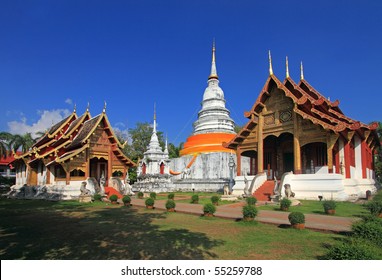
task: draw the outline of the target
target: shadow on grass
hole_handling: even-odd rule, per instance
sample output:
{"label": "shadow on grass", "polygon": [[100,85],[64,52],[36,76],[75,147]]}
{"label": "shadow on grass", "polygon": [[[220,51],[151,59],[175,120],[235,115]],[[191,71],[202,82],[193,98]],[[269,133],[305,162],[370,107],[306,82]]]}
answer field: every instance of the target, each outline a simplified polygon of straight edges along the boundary
{"label": "shadow on grass", "polygon": [[140,211],[131,208],[117,207],[97,207],[59,202],[55,204],[43,201],[0,200],[0,259],[87,259],[91,260],[100,259],[199,259],[219,257],[210,252],[212,248],[223,244],[222,240],[215,240],[202,233],[190,232],[189,230],[168,228],[164,229],[152,223],[156,219],[166,219],[166,214],[158,212]]}

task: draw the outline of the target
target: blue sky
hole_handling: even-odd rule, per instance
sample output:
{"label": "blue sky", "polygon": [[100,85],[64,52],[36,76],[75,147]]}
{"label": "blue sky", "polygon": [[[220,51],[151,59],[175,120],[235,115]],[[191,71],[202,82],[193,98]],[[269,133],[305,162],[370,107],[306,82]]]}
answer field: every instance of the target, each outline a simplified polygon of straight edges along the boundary
{"label": "blue sky", "polygon": [[380,82],[382,59],[382,1],[313,1],[195,0],[191,1],[169,0],[104,1],[58,0],[54,1],[0,0],[0,93],[1,97],[0,130],[21,133],[43,129],[72,111],[75,102],[79,114],[83,114],[89,101],[93,117],[101,112],[105,100],[109,118],[113,126],[122,130],[134,127],[137,122],[152,122],[154,101],[157,107],[158,129],[168,134],[169,142],[184,142],[192,132],[192,124],[196,119],[210,70],[212,40],[216,40],[217,70],[231,116],[240,126],[246,123],[243,113],[252,107],[268,76],[268,49],[272,52],[274,74],[282,81],[285,76],[285,56],[289,57],[290,76],[298,83],[300,60],[304,63],[305,79],[324,96],[340,100],[340,108],[348,116],[366,123],[382,119],[380,108],[382,99]]}

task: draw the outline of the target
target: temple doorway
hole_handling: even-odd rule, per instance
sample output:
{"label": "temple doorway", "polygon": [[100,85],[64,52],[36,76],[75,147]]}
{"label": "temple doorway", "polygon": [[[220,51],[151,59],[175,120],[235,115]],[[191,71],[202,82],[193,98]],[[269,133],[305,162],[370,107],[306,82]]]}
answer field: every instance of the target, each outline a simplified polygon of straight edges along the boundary
{"label": "temple doorway", "polygon": [[100,159],[94,158],[90,160],[90,177],[91,177],[95,178],[98,183],[103,175],[107,183],[108,179],[108,161],[102,158]]}

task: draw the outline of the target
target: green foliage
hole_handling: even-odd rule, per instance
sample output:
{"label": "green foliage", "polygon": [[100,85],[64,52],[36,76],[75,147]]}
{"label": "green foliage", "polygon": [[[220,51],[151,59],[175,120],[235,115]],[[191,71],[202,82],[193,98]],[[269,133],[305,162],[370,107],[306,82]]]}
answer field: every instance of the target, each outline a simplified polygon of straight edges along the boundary
{"label": "green foliage", "polygon": [[250,204],[243,206],[242,213],[243,211],[243,217],[246,218],[255,218],[257,215],[258,211],[255,206],[251,205],[253,204]]}
{"label": "green foliage", "polygon": [[176,202],[175,204],[174,200],[171,199],[167,200],[167,201],[165,205],[166,209],[169,209],[177,207],[176,206]]}
{"label": "green foliage", "polygon": [[180,155],[180,151],[183,147],[183,143],[181,143],[177,146],[173,145],[175,144],[169,143],[168,146],[169,157],[170,159],[173,158],[178,158]]}
{"label": "green foliage", "polygon": [[122,198],[123,203],[126,203],[124,204],[129,203],[131,202],[131,200],[130,196],[126,195]]}
{"label": "green foliage", "polygon": [[374,200],[366,204],[365,207],[369,210],[372,215],[378,215],[382,213],[382,201]]}
{"label": "green foliage", "polygon": [[350,239],[343,242],[330,247],[329,252],[325,255],[324,259],[335,260],[369,260],[380,259],[381,257],[380,253],[374,248],[369,244],[361,239]]}
{"label": "green foliage", "polygon": [[254,197],[247,197],[246,200],[247,204],[250,205],[255,205],[257,203],[257,199]]}
{"label": "green foliage", "polygon": [[204,205],[203,210],[204,213],[214,214],[216,212],[216,208],[212,203],[208,203]]}
{"label": "green foliage", "polygon": [[154,199],[155,200],[157,195],[156,194],[155,192],[151,192],[150,194],[150,198]]}
{"label": "green foliage", "polygon": [[323,206],[325,211],[330,210],[335,210],[337,205],[335,201],[333,200],[326,200],[323,202]]}
{"label": "green foliage", "polygon": [[102,195],[98,193],[96,193],[95,195],[94,193],[93,199],[96,201],[102,201]]}
{"label": "green foliage", "polygon": [[193,194],[195,195],[192,195],[191,199],[191,203],[197,204],[199,201],[199,196],[197,194]]}
{"label": "green foliage", "polygon": [[283,209],[288,209],[291,205],[292,201],[285,197],[280,201],[280,208]]}
{"label": "green foliage", "polygon": [[361,238],[371,242],[382,248],[382,219],[371,219],[367,221],[363,221],[353,224],[352,228],[353,234],[354,237]]}
{"label": "green foliage", "polygon": [[148,206],[153,206],[155,202],[155,200],[154,199],[150,197],[151,198],[147,198],[145,201],[145,205]]}
{"label": "green foliage", "polygon": [[174,193],[170,193],[169,195],[168,193],[168,199],[169,199],[173,200],[175,196],[175,194]]}
{"label": "green foliage", "polygon": [[142,199],[144,195],[144,193],[142,192],[138,192],[137,195],[138,198]]}
{"label": "green foliage", "polygon": [[110,201],[115,202],[118,200],[118,196],[114,194],[110,196],[109,199]]}
{"label": "green foliage", "polygon": [[289,221],[292,225],[299,224],[304,224],[305,222],[305,217],[303,213],[299,212],[292,212],[288,215],[288,219]]}
{"label": "green foliage", "polygon": [[211,198],[210,198],[212,203],[215,204],[217,204],[219,202],[220,198],[219,196],[213,195],[215,196],[211,196]]}

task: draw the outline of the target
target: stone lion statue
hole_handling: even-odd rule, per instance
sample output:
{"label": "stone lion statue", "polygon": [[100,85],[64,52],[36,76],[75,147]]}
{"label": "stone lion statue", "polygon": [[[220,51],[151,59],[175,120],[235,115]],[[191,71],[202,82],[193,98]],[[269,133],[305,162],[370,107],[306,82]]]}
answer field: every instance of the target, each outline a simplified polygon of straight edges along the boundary
{"label": "stone lion statue", "polygon": [[79,195],[91,195],[90,189],[89,191],[86,187],[87,183],[88,182],[83,181],[81,184],[80,190],[81,194]]}
{"label": "stone lion statue", "polygon": [[295,197],[295,193],[293,192],[292,192],[290,184],[286,184],[284,185],[285,193],[285,194],[287,198],[294,197]]}
{"label": "stone lion statue", "polygon": [[223,190],[224,195],[229,195],[229,186],[228,185],[224,185]]}

